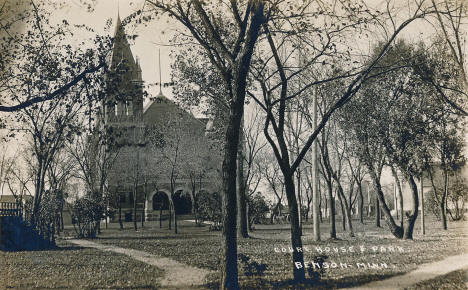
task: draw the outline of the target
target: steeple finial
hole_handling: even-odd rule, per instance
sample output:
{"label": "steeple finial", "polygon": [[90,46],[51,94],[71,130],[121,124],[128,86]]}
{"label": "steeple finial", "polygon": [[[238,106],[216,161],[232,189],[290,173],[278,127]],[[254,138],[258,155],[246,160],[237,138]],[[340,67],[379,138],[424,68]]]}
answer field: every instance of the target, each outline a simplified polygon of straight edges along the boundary
{"label": "steeple finial", "polygon": [[159,50],[159,81],[160,79],[159,84],[160,90],[159,95],[163,96],[161,95],[163,95],[162,92],[162,80],[161,65],[160,52],[160,48]]}

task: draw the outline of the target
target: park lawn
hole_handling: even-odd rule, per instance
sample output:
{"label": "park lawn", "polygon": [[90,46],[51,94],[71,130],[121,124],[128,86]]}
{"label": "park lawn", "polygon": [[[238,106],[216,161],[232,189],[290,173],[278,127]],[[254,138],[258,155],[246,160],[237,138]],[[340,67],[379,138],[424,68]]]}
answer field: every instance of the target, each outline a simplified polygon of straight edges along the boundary
{"label": "park lawn", "polygon": [[435,289],[440,290],[438,289],[455,290],[464,290],[468,288],[468,268],[458,270],[439,277],[421,282],[414,285],[404,289],[407,290],[416,290]]}
{"label": "park lawn", "polygon": [[[337,224],[338,236],[340,240],[331,241],[325,239],[329,236],[327,222],[323,223],[321,229],[324,241],[316,242],[312,241],[312,230],[309,224],[304,225],[303,245],[310,250],[304,253],[304,260],[312,262],[315,255],[320,254],[318,246],[327,257],[327,262],[336,264],[335,268],[326,270],[321,283],[322,288],[346,287],[386,278],[413,270],[420,264],[440,260],[448,256],[467,252],[468,233],[466,222],[450,223],[448,232],[441,231],[439,223],[432,219],[428,219],[425,237],[419,234],[419,223],[415,228],[414,240],[405,241],[395,239],[383,228],[378,228],[373,225],[373,221],[367,220],[365,225],[360,225],[358,221],[354,221],[356,237],[350,239],[345,232],[340,231],[341,224]],[[209,277],[210,282],[207,286],[216,288],[219,278],[220,258],[222,253],[220,232],[209,232],[207,227],[196,227],[193,223],[179,220],[179,231],[177,235],[164,224],[161,230],[158,222],[150,222],[137,232],[133,231],[131,223],[126,224],[124,230],[118,230],[118,224],[110,224],[109,229],[103,231],[97,242],[141,250],[173,259],[180,262],[214,271]],[[238,240],[239,252],[268,267],[263,276],[246,276],[241,265],[239,279],[243,288],[266,288],[279,287],[290,288],[289,283],[292,277],[292,258],[288,250],[289,242],[289,224],[258,226],[251,234],[251,238]],[[349,251],[352,245],[354,252]],[[287,253],[281,252],[283,247]]]}
{"label": "park lawn", "polygon": [[160,269],[135,260],[129,257],[99,250],[70,246],[66,243],[59,241],[57,249],[45,251],[11,252],[0,252],[0,289],[12,288],[21,289],[78,289],[129,288],[158,289],[157,279],[164,273]]}

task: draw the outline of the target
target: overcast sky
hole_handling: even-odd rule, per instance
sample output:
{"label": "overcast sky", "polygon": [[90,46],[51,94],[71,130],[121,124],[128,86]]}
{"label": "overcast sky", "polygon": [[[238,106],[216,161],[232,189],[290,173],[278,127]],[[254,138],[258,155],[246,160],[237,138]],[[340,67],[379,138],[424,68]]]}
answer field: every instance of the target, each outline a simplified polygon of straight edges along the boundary
{"label": "overcast sky", "polygon": [[[63,6],[59,9],[54,10],[51,20],[59,22],[65,19],[74,24],[85,24],[92,28],[101,34],[112,34],[115,28],[115,23],[118,13],[122,19],[134,12],[143,8],[144,0],[67,0]],[[169,55],[171,48],[167,45],[173,31],[177,24],[173,22],[169,22],[168,18],[163,18],[158,21],[152,21],[149,26],[127,27],[126,31],[130,34],[134,33],[139,35],[131,46],[134,57],[138,57],[141,63],[143,79],[147,85],[159,81],[158,56],[158,49],[161,49],[162,82],[170,82],[170,60]],[[416,41],[427,39],[433,34],[428,32],[431,28],[427,22],[417,22],[405,30],[402,36],[411,41],[418,42]],[[113,21],[112,27],[109,31],[105,31],[104,28],[108,19]],[[96,2],[92,12],[87,9],[85,2]],[[159,89],[153,86],[147,90],[153,96],[157,94]],[[163,93],[170,98],[172,97],[171,88],[163,88]],[[384,1],[377,0],[369,0],[368,2],[377,6]],[[370,39],[365,43],[360,43],[361,46],[369,46]],[[407,0],[403,0],[398,3],[407,3]],[[16,0],[6,0],[9,1],[18,1]]]}

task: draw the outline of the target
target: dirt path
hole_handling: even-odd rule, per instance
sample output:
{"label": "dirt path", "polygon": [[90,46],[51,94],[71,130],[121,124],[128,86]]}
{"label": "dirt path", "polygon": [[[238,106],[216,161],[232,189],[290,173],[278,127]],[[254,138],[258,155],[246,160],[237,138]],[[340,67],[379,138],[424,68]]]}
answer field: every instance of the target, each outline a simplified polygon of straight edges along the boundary
{"label": "dirt path", "polygon": [[104,251],[108,251],[126,255],[140,261],[164,270],[164,278],[160,282],[161,286],[166,287],[186,289],[190,287],[195,287],[204,284],[206,276],[210,271],[183,264],[183,263],[178,262],[171,259],[158,256],[142,251],[131,249],[118,247],[110,245],[104,245],[86,240],[70,239],[66,241],[82,247],[87,247],[99,249]]}
{"label": "dirt path", "polygon": [[346,288],[349,289],[387,289],[403,289],[422,281],[435,278],[438,276],[444,275],[457,270],[462,269],[468,266],[468,254],[461,254],[463,255],[452,256],[440,261],[431,263],[423,264],[415,270],[403,275],[393,277],[385,280],[372,282],[355,288]]}

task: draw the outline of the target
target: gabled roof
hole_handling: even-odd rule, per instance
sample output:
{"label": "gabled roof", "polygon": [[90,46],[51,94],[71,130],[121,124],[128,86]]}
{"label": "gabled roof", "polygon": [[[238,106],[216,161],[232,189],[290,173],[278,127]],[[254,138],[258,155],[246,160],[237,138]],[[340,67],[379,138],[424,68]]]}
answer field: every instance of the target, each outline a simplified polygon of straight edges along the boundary
{"label": "gabled roof", "polygon": [[201,133],[204,133],[205,127],[205,123],[196,118],[191,114],[184,110],[178,105],[161,94],[159,94],[144,108],[143,117],[144,122],[148,125],[159,124],[163,124],[170,118],[176,118],[181,120],[193,129],[196,130],[201,130]]}

